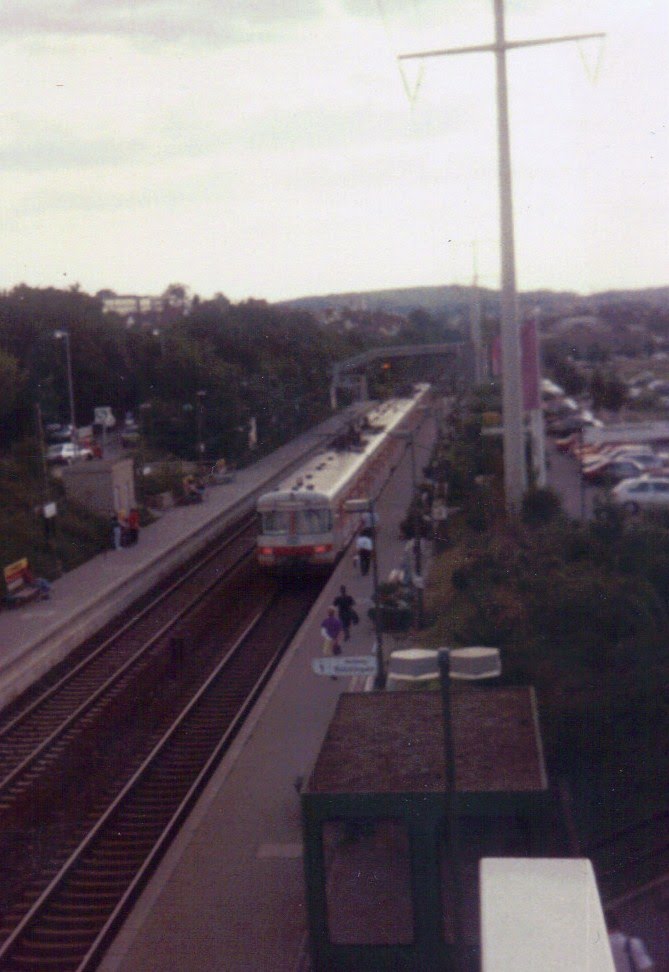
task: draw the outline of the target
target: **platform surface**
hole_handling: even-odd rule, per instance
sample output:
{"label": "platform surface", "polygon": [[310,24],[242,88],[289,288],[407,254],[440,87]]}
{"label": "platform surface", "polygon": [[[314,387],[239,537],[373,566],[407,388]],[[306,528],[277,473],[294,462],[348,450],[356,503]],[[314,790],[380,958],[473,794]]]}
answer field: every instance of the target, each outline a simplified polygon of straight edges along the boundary
{"label": "platform surface", "polygon": [[[343,643],[345,654],[360,655],[371,652],[375,632],[366,612],[371,605],[372,576],[361,577],[354,565],[352,551],[344,556],[306,620],[263,696],[143,896],[100,965],[101,972],[237,972],[291,972],[308,969],[300,807],[296,781],[305,778],[311,770],[341,690],[362,687],[362,683],[314,675],[310,662],[321,652],[320,624],[343,582],[355,599],[360,623],[352,628],[350,641]],[[405,515],[411,492],[411,470],[408,451],[378,503],[379,576],[384,579],[401,561],[405,549],[397,528]],[[416,438],[419,459],[427,455],[434,432],[429,420]],[[387,651],[398,645],[391,635],[385,635]]]}

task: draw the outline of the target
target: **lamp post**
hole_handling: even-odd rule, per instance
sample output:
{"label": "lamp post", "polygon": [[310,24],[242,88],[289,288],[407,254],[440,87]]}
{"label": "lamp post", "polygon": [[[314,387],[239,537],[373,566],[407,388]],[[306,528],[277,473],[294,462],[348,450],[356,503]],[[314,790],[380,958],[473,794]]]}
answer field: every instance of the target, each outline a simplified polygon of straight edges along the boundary
{"label": "lamp post", "polygon": [[72,368],[69,331],[65,330],[57,330],[53,332],[54,339],[63,340],[65,344],[68,387],[70,414],[70,420],[72,428],[72,437],[75,447],[78,445],[78,432],[75,414]]}
{"label": "lamp post", "polygon": [[579,431],[579,443],[580,447],[579,454],[579,477],[580,499],[580,519],[582,524],[585,520],[586,516],[585,489],[585,481],[583,475],[584,468],[583,463],[583,451],[584,445],[583,424]]}
{"label": "lamp post", "polygon": [[386,687],[386,677],[385,662],[383,652],[381,609],[379,593],[378,566],[376,536],[376,518],[374,506],[374,501],[372,497],[348,500],[344,504],[344,510],[348,513],[369,513],[371,521],[373,597],[374,605],[374,621],[376,641],[376,663],[377,669],[375,679],[375,688],[381,690]]}
{"label": "lamp post", "polygon": [[[446,822],[448,849],[452,869],[453,909],[456,943],[456,969],[461,965],[459,946],[462,942],[462,876],[460,854],[459,813],[450,688],[451,677],[467,680],[485,680],[498,677],[501,673],[501,664],[498,650],[485,648],[454,649],[442,648],[438,652],[438,660],[443,717],[444,765],[446,805]],[[459,668],[454,670],[455,661],[461,662]]]}
{"label": "lamp post", "polygon": [[453,741],[450,690],[450,650],[443,649],[438,652],[443,719],[444,746],[445,766],[444,764],[446,799],[446,832],[448,851],[452,869],[453,906],[456,946],[456,954],[462,939],[462,891],[459,830],[456,783],[455,760]]}
{"label": "lamp post", "polygon": [[161,358],[164,357],[165,346],[164,345],[164,335],[163,331],[159,328],[154,328],[151,333],[154,337],[158,339],[160,348],[160,352]]}
{"label": "lamp post", "polygon": [[197,410],[197,414],[198,456],[200,461],[203,461],[205,452],[205,445],[203,437],[204,431],[204,399],[206,398],[207,392],[201,389],[196,392],[198,401]]}

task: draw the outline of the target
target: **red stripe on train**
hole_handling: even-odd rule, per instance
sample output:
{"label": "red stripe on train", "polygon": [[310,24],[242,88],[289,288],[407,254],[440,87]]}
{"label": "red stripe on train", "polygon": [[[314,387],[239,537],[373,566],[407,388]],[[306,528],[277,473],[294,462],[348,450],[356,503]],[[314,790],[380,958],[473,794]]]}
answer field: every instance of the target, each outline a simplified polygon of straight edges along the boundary
{"label": "red stripe on train", "polygon": [[316,554],[330,553],[333,549],[333,544],[321,544],[323,545],[305,546],[271,547],[259,547],[259,554],[263,556],[290,557],[301,557],[310,556]]}

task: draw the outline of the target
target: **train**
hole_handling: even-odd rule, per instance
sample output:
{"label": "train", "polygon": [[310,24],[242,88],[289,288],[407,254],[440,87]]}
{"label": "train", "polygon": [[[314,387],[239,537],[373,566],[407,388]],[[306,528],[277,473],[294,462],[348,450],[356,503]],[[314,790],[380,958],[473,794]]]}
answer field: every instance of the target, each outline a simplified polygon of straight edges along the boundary
{"label": "train", "polygon": [[326,447],[307,461],[274,489],[258,498],[259,530],[256,547],[257,561],[261,567],[276,573],[303,571],[330,571],[352,539],[360,524],[360,517],[345,511],[346,502],[356,499],[375,500],[404,451],[407,440],[424,418],[430,394],[430,385],[413,385],[410,394],[374,404],[366,414],[329,441]]}

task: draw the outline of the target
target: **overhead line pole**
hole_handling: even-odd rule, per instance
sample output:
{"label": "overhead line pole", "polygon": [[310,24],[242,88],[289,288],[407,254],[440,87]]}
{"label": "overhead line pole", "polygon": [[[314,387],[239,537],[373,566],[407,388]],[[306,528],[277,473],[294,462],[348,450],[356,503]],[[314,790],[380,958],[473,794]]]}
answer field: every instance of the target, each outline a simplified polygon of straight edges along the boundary
{"label": "overhead line pole", "polygon": [[528,483],[525,455],[525,438],[521,371],[520,326],[516,285],[512,197],[512,187],[506,68],[506,51],[513,49],[603,37],[602,32],[520,41],[507,42],[505,37],[503,0],[493,0],[495,19],[495,44],[436,50],[399,55],[399,60],[414,59],[447,55],[490,52],[495,54],[496,63],[501,259],[501,342],[502,350],[504,479],[506,504],[508,512],[518,512]]}
{"label": "overhead line pole", "polygon": [[473,242],[473,268],[472,297],[470,311],[470,339],[473,347],[474,361],[474,381],[477,386],[481,385],[484,378],[482,339],[481,327],[482,313],[480,294],[478,283],[478,270],[477,247],[476,242]]}

